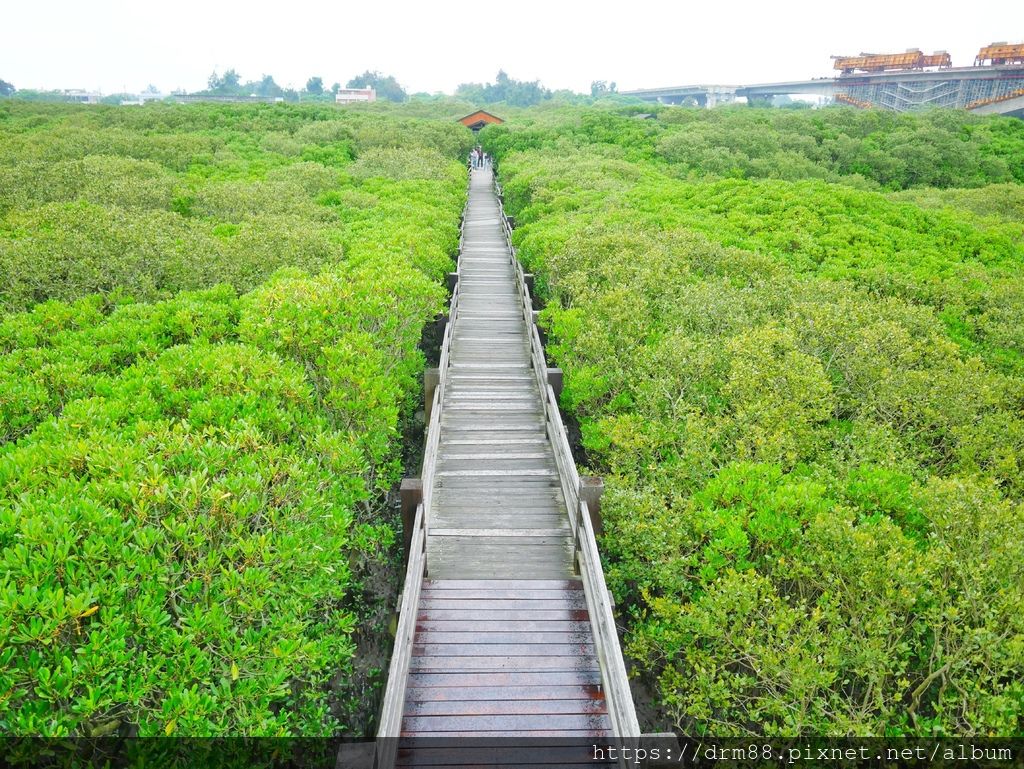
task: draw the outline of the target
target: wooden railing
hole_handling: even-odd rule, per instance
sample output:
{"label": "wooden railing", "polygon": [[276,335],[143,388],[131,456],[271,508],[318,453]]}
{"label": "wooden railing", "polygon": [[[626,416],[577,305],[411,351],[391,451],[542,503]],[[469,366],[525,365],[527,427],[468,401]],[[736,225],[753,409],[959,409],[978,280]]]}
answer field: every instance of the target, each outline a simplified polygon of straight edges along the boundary
{"label": "wooden railing", "polygon": [[546,357],[534,319],[533,305],[525,274],[512,243],[512,227],[504,210],[502,190],[495,176],[495,189],[505,237],[515,271],[524,319],[530,329],[531,363],[541,394],[547,433],[555,457],[575,542],[575,557],[582,580],[594,636],[595,649],[601,669],[603,684],[614,736],[627,741],[639,740],[641,734],[618,638],[611,599],[606,586],[590,510],[581,493],[582,487],[554,390],[549,381]]}
{"label": "wooden railing", "polygon": [[426,572],[426,537],[424,505],[420,503],[417,507],[413,534],[403,591],[399,618],[378,731],[374,766],[378,769],[391,769],[394,765],[403,716],[411,653],[416,627],[416,618],[421,588]]}

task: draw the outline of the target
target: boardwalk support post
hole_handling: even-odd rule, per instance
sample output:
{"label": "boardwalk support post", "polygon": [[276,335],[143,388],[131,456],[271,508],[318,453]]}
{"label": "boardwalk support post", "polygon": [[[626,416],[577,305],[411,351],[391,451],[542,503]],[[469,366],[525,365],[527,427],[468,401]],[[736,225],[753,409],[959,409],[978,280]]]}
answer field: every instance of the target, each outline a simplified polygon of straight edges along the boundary
{"label": "boardwalk support post", "polygon": [[403,478],[400,488],[401,512],[403,535],[403,552],[405,561],[409,557],[411,543],[414,531],[416,511],[418,506],[423,501],[423,484],[421,478]]}
{"label": "boardwalk support post", "polygon": [[[548,337],[545,329],[538,324],[539,316],[539,311],[533,308],[531,315],[533,324],[536,328],[542,347],[546,347],[548,343]],[[532,306],[532,299],[531,304]]]}
{"label": "boardwalk support post", "polygon": [[639,765],[647,769],[658,767],[678,766],[679,761],[677,757],[682,755],[677,736],[670,732],[648,733],[641,735],[638,746],[643,750],[644,757]]}
{"label": "boardwalk support post", "polygon": [[531,297],[534,297],[535,293],[535,281],[533,273],[524,273],[524,281],[526,285],[528,291]]}
{"label": "boardwalk support post", "polygon": [[458,280],[459,275],[458,272],[448,272],[447,275],[447,285],[449,293],[453,293]]}
{"label": "boardwalk support post", "polygon": [[429,426],[431,418],[435,391],[440,382],[440,370],[437,368],[429,368],[424,371],[424,377],[423,386],[424,390],[425,416],[425,424]]}
{"label": "boardwalk support post", "polygon": [[560,397],[563,387],[563,373],[562,369],[554,367],[547,367],[547,381],[554,392],[556,397]]}
{"label": "boardwalk support post", "polygon": [[603,526],[600,503],[604,488],[603,478],[596,476],[580,476],[580,499],[586,502],[590,512],[594,533],[599,536],[603,533]]}
{"label": "boardwalk support post", "polygon": [[436,328],[437,338],[443,340],[446,328],[449,321],[449,315],[441,313],[436,316],[434,323]]}

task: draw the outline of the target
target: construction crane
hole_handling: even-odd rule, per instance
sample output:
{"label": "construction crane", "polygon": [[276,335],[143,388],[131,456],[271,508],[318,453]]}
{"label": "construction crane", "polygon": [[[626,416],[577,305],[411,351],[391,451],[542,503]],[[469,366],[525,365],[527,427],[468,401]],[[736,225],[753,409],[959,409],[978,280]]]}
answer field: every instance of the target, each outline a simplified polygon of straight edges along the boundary
{"label": "construction crane", "polygon": [[1003,42],[996,42],[980,49],[975,61],[975,66],[1014,64],[1024,64],[1024,43],[1010,44]]}
{"label": "construction crane", "polygon": [[865,72],[876,72],[925,69],[934,67],[945,68],[952,66],[951,56],[945,51],[938,51],[930,55],[925,55],[920,49],[914,48],[901,53],[893,54],[884,54],[862,53],[858,56],[832,56],[834,63],[834,69],[838,70],[845,75],[852,74],[858,71]]}

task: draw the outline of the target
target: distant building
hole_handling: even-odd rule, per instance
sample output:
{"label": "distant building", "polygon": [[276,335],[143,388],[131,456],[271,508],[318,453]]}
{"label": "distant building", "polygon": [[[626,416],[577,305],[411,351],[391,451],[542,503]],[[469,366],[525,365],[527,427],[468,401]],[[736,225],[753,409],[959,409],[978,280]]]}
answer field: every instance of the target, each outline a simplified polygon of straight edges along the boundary
{"label": "distant building", "polygon": [[140,106],[152,101],[160,101],[163,97],[159,92],[147,91],[140,94],[134,95],[128,95],[120,101],[120,106]]}
{"label": "distant building", "polygon": [[479,110],[462,118],[458,121],[469,128],[475,133],[488,124],[502,124],[504,120],[492,114],[482,110]]}
{"label": "distant building", "polygon": [[371,87],[365,88],[342,88],[336,93],[335,100],[337,104],[367,103],[376,101],[376,94],[375,89]]}
{"label": "distant building", "polygon": [[99,104],[101,98],[101,94],[97,92],[91,92],[80,89],[68,89],[63,92],[64,101],[73,103],[90,104]]}

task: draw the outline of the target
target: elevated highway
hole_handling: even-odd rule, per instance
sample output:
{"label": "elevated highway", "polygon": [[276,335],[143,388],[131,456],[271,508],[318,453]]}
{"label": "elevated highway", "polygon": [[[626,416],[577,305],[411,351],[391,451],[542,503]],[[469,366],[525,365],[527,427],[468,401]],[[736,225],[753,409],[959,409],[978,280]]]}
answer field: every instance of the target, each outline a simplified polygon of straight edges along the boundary
{"label": "elevated highway", "polygon": [[734,102],[738,99],[768,99],[778,96],[819,96],[858,106],[903,111],[933,107],[966,109],[983,114],[997,114],[1022,115],[1020,97],[1024,96],[1024,65],[999,65],[859,74],[805,80],[745,85],[690,85],[626,91],[621,93],[647,100],[667,104],[695,103],[700,106],[709,107]]}

